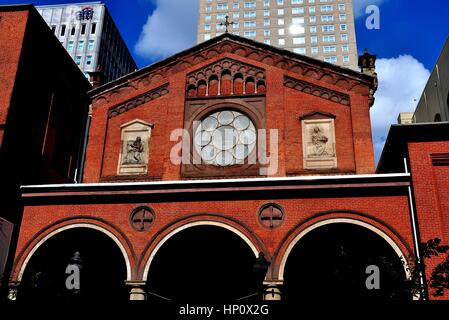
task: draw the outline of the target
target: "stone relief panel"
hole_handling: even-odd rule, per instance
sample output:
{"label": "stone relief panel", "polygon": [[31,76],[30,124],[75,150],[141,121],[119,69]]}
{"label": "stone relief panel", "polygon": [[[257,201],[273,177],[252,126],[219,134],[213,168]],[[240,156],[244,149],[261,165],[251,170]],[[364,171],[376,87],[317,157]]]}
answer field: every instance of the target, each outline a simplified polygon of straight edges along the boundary
{"label": "stone relief panel", "polygon": [[334,119],[305,119],[301,121],[302,123],[303,144],[304,164],[304,169],[313,169],[315,170],[337,168],[337,161],[335,143],[335,136]]}
{"label": "stone relief panel", "polygon": [[135,120],[121,126],[121,147],[118,166],[118,175],[138,175],[147,174],[149,154],[149,144],[153,125],[140,120]]}

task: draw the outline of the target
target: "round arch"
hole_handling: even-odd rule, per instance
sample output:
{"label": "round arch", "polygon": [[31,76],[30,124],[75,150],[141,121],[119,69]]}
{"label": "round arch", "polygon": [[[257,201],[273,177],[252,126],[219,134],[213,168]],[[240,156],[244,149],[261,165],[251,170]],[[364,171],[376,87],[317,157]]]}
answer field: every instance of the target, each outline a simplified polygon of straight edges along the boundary
{"label": "round arch", "polygon": [[283,282],[285,269],[289,255],[297,243],[307,234],[313,230],[326,225],[340,223],[344,223],[356,225],[367,229],[375,233],[387,242],[392,248],[402,263],[406,276],[409,277],[411,276],[409,266],[406,257],[396,242],[382,230],[375,226],[366,222],[357,219],[351,218],[332,218],[324,220],[315,223],[309,226],[296,235],[293,239],[288,245],[281,259],[278,271],[278,279]]}
{"label": "round arch", "polygon": [[161,239],[155,246],[145,264],[142,275],[142,279],[145,280],[148,278],[148,274],[152,263],[157,253],[162,246],[172,237],[176,234],[184,230],[198,226],[213,226],[220,227],[232,232],[238,236],[249,246],[255,257],[258,257],[259,251],[252,241],[242,232],[233,226],[229,224],[223,222],[215,221],[208,221],[202,220],[200,221],[192,221],[184,224],[172,230]]}
{"label": "round arch", "polygon": [[118,238],[110,231],[103,227],[95,224],[84,222],[74,223],[66,225],[59,227],[42,237],[33,247],[28,253],[20,266],[17,278],[17,281],[21,281],[27,266],[30,260],[36,251],[48,240],[54,236],[64,231],[76,228],[87,228],[96,230],[103,233],[115,242],[119,248],[122,254],[125,261],[126,269],[126,281],[130,281],[132,278],[131,263],[125,248]]}

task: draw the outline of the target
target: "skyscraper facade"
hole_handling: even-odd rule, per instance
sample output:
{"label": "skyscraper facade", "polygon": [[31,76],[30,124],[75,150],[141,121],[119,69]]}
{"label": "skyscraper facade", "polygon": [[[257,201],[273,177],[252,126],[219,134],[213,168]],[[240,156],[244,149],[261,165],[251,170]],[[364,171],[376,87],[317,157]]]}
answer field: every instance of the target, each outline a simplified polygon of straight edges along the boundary
{"label": "skyscraper facade", "polygon": [[357,69],[357,51],[353,9],[351,0],[243,0],[200,0],[200,10],[198,26],[198,43],[202,42],[219,35],[226,31],[225,20],[228,15],[230,24],[228,32],[258,41],[319,59],[353,69]]}
{"label": "skyscraper facade", "polygon": [[99,1],[95,2],[78,3],[55,5],[39,6],[35,7],[50,27],[55,35],[86,76],[88,78],[88,72],[94,71],[100,66],[104,76],[104,82],[108,82],[134,71],[137,67],[125,43],[105,5]]}

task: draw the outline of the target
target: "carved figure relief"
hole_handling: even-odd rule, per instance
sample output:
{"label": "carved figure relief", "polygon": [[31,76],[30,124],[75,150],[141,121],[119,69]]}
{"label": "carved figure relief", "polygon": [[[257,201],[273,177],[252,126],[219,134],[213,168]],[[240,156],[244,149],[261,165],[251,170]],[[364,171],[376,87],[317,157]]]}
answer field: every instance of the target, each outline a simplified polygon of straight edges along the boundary
{"label": "carved figure relief", "polygon": [[313,149],[310,155],[313,156],[325,156],[332,155],[333,153],[331,149],[333,148],[328,144],[329,139],[328,138],[323,132],[319,125],[316,126],[312,128],[311,139]]}
{"label": "carved figure relief", "polygon": [[335,151],[335,142],[334,119],[302,119],[303,137],[304,165],[304,169],[324,169],[335,168],[337,165],[337,161]]}
{"label": "carved figure relief", "polygon": [[119,159],[118,172],[119,175],[132,175],[143,174],[147,173],[149,144],[152,125],[140,120],[135,120],[121,126],[122,130],[121,144],[121,150]]}
{"label": "carved figure relief", "polygon": [[126,155],[123,159],[123,164],[141,164],[143,159],[142,158],[142,154],[144,150],[144,146],[142,142],[141,136],[137,136],[135,140],[133,141],[127,141],[126,144]]}

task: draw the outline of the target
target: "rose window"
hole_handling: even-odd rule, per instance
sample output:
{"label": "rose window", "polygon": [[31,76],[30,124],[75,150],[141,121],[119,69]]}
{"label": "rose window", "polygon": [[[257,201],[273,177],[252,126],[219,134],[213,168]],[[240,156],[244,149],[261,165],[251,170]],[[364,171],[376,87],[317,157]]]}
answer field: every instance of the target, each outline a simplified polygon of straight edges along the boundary
{"label": "rose window", "polygon": [[210,115],[203,119],[196,129],[194,137],[194,144],[197,151],[201,156],[202,161],[207,164],[218,166],[228,166],[238,164],[243,164],[248,155],[255,149],[256,143],[256,129],[250,118],[243,114],[235,111],[224,110]]}

